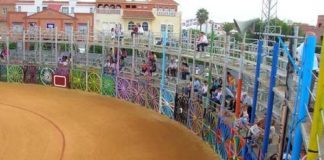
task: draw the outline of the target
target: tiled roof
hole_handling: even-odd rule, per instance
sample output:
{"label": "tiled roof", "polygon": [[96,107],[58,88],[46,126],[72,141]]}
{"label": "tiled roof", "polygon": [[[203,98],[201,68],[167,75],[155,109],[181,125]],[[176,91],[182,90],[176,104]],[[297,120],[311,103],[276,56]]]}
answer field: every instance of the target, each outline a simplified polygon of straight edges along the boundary
{"label": "tiled roof", "polygon": [[0,5],[16,5],[14,4],[18,1],[16,0],[0,0]]}
{"label": "tiled roof", "polygon": [[123,13],[123,18],[136,19],[153,19],[155,18],[152,12],[153,11],[137,10],[124,10]]}
{"label": "tiled roof", "polygon": [[150,4],[151,3],[154,4],[169,5],[178,5],[178,3],[173,0],[151,0]]}

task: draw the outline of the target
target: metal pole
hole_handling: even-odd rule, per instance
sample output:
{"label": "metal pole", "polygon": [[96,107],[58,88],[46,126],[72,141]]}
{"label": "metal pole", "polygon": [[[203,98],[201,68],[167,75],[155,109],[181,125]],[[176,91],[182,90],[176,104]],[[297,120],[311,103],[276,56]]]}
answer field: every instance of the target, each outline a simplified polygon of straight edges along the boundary
{"label": "metal pole", "polygon": [[313,116],[312,123],[313,121],[310,133],[310,139],[308,147],[307,155],[307,159],[313,160],[314,159],[318,158],[318,148],[319,150],[318,145],[317,136],[320,141],[323,134],[322,133],[323,120],[321,116],[321,112],[324,112],[324,41],[323,41],[320,60],[321,60],[320,66],[320,70],[317,90],[316,99]]}
{"label": "metal pole", "polygon": [[55,63],[58,59],[58,43],[57,30],[57,26],[55,29]]}
{"label": "metal pole", "polygon": [[163,94],[165,87],[165,75],[166,59],[166,49],[167,37],[167,33],[165,32],[163,32],[162,39],[163,39],[162,54],[163,54],[162,61],[162,77],[160,87],[160,93],[159,108],[159,112],[162,113],[162,100]]}
{"label": "metal pole", "polygon": [[[212,87],[212,62],[213,58],[212,57],[212,53],[214,46],[215,35],[214,30],[214,23],[212,23],[212,27],[210,28],[212,28],[211,37],[209,53],[210,54],[209,61],[209,66],[208,81],[208,91],[210,91]],[[206,97],[211,97],[210,92],[206,92],[208,93],[208,96]]]}
{"label": "metal pole", "polygon": [[236,118],[239,118],[240,116],[240,109],[241,103],[240,101],[242,89],[243,81],[243,76],[244,62],[245,46],[246,32],[244,32],[243,37],[243,42],[241,48],[242,46],[241,50],[240,61],[240,66],[238,82],[237,86],[236,101],[235,112]]}
{"label": "metal pole", "polygon": [[26,47],[25,49],[26,45],[25,47],[26,43],[25,45],[26,32],[24,30],[23,33],[23,37],[22,41],[23,53],[23,64],[25,62],[26,58]]}
{"label": "metal pole", "polygon": [[221,108],[221,115],[223,115],[225,104],[226,98],[225,100],[226,95],[227,83],[227,69],[228,57],[230,49],[230,37],[228,34],[225,39],[225,49],[224,62],[225,62],[223,66],[223,80],[222,93],[223,99],[222,97]]}
{"label": "metal pole", "polygon": [[87,24],[87,30],[86,45],[86,50],[85,48],[86,52],[86,91],[88,91],[88,73],[89,59],[89,42],[90,36],[89,21]]}
{"label": "metal pole", "polygon": [[42,45],[42,39],[41,32],[42,34],[41,29],[40,27],[39,34],[39,63],[41,63],[41,59]]}
{"label": "metal pole", "polygon": [[279,52],[279,44],[277,43],[275,43],[274,47],[272,63],[272,66],[270,79],[269,90],[269,94],[267,108],[265,125],[265,129],[263,141],[261,158],[262,160],[265,159],[267,153],[269,141],[270,130],[272,119],[273,106],[274,98],[274,92],[273,90],[276,85],[277,66],[278,62]]}
{"label": "metal pole", "polygon": [[[289,101],[291,100],[293,88],[294,80],[294,76],[295,70],[294,72],[294,67],[291,61],[288,61],[287,67],[286,86],[287,90],[285,94],[285,99],[286,97],[285,104],[282,109],[281,131],[279,132],[281,133],[279,139],[279,149],[278,153],[279,157],[283,157],[283,155],[285,143],[286,134],[287,124],[289,113]],[[290,40],[290,44],[291,56],[294,57],[296,51],[298,38],[291,38]],[[294,26],[293,29],[293,36],[297,37],[298,35],[298,26]]]}
{"label": "metal pole", "polygon": [[298,116],[296,125],[296,129],[293,142],[292,155],[292,159],[299,159],[302,146],[303,140],[301,125],[305,120],[305,117],[307,117],[307,107],[304,107],[308,105],[309,99],[310,94],[308,89],[310,88],[312,77],[312,70],[314,59],[315,50],[316,44],[316,37],[314,36],[307,36],[306,40],[302,55],[301,76],[299,80],[302,82],[300,97],[298,104]]}
{"label": "metal pole", "polygon": [[134,79],[135,75],[135,40],[133,37],[132,41],[133,39],[132,52],[132,76]]}
{"label": "metal pole", "polygon": [[259,81],[261,65],[262,61],[263,45],[263,41],[261,40],[259,40],[258,43],[257,60],[255,76],[253,98],[252,110],[250,122],[252,124],[254,124],[255,120],[255,117],[257,105],[258,95]]}
{"label": "metal pole", "polygon": [[74,65],[73,61],[75,53],[74,53],[73,49],[74,41],[73,43],[74,38],[73,34],[74,36],[74,30],[72,26],[71,30],[70,39],[70,48],[71,54],[70,52],[71,56],[71,67],[72,69]]}

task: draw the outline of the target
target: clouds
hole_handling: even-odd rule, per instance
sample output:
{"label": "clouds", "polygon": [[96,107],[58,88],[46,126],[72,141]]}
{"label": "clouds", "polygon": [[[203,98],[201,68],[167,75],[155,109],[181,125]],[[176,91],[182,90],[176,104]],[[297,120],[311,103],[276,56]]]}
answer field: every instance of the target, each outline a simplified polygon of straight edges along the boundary
{"label": "clouds", "polygon": [[[196,11],[200,8],[206,8],[210,13],[210,17],[217,22],[223,22],[228,21],[232,22],[233,18],[240,20],[245,20],[253,18],[261,18],[262,0],[175,0],[181,5],[179,7],[183,14],[183,19],[194,18]],[[317,15],[324,14],[324,0],[278,0],[278,10],[277,14],[280,19],[288,20],[292,20],[295,22],[302,22],[311,24],[315,26],[317,19]]]}

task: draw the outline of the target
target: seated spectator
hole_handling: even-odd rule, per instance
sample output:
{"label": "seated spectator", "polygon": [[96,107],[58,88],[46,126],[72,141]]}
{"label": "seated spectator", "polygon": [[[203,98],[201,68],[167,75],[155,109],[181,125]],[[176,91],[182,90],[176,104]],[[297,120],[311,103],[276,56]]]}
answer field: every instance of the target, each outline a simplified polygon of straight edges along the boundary
{"label": "seated spectator", "polygon": [[202,51],[203,52],[205,51],[205,47],[208,46],[208,41],[207,37],[204,32],[201,32],[197,42],[197,50],[198,52]]}
{"label": "seated spectator", "polygon": [[227,85],[231,91],[234,91],[235,89],[235,79],[233,75],[229,72],[227,72]]}
{"label": "seated spectator", "polygon": [[69,64],[68,59],[68,57],[67,56],[63,56],[61,60],[60,59],[59,64],[63,66],[67,66]]}
{"label": "seated spectator", "polygon": [[144,59],[142,62],[141,69],[143,74],[146,75],[146,73],[148,70],[148,65],[145,61]]}

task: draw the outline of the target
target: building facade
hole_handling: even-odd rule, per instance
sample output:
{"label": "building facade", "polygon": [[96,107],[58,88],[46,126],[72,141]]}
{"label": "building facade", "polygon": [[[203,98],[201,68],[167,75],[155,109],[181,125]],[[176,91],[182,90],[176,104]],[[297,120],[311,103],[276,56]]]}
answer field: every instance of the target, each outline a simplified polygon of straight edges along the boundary
{"label": "building facade", "polygon": [[[214,27],[214,31],[216,35],[221,35],[225,34],[225,31],[223,29],[223,24],[221,23],[215,23],[211,20],[204,24],[203,24],[201,28],[203,32],[207,33],[211,33],[213,27]],[[197,19],[187,19],[189,20],[185,20],[182,24],[182,28],[186,30],[192,29],[199,30],[200,30],[200,26]]]}
{"label": "building facade", "polygon": [[16,11],[15,10],[15,8],[16,0],[0,0],[0,29],[7,29],[7,18],[8,12]]}
{"label": "building facade", "polygon": [[307,24],[299,24],[300,29],[305,33],[308,32],[313,32],[315,33],[317,37],[318,43],[322,42],[323,38],[324,28],[324,15],[319,15],[317,20],[317,24],[318,25],[314,26]]}
{"label": "building facade", "polygon": [[181,14],[178,10],[178,4],[173,0],[97,0],[96,4],[95,25],[95,31],[99,31],[110,32],[111,28],[114,28],[116,24],[120,24],[124,32],[131,32],[134,25],[139,24],[143,27],[144,31],[149,32],[161,32],[166,31],[170,33],[180,33],[181,27]]}
{"label": "building facade", "polygon": [[95,0],[17,0],[16,5],[15,7],[17,12],[27,12],[28,15],[34,14],[38,12],[40,12],[47,9],[47,8],[51,8],[57,10],[58,10],[63,13],[73,16],[75,12],[76,13],[94,13],[95,7]]}
{"label": "building facade", "polygon": [[94,22],[95,0],[68,0],[70,1],[62,0],[17,0],[14,4],[15,11],[8,12],[6,21],[7,27],[15,31],[20,32],[23,30],[30,30],[42,28],[40,29],[44,30],[57,29],[57,31],[65,31],[63,32],[78,31],[83,32],[88,31],[93,32]]}
{"label": "building facade", "polygon": [[43,30],[50,30],[55,31],[53,30],[68,32],[75,31],[80,32],[87,33],[88,31],[93,32],[93,25],[94,25],[93,21],[94,17],[93,14],[87,13],[75,13],[74,16],[71,16],[58,11],[51,8],[49,8],[39,12],[30,15],[26,12],[9,12],[7,18],[7,24],[9,28],[16,32],[22,32],[23,30],[34,31],[40,28]]}

